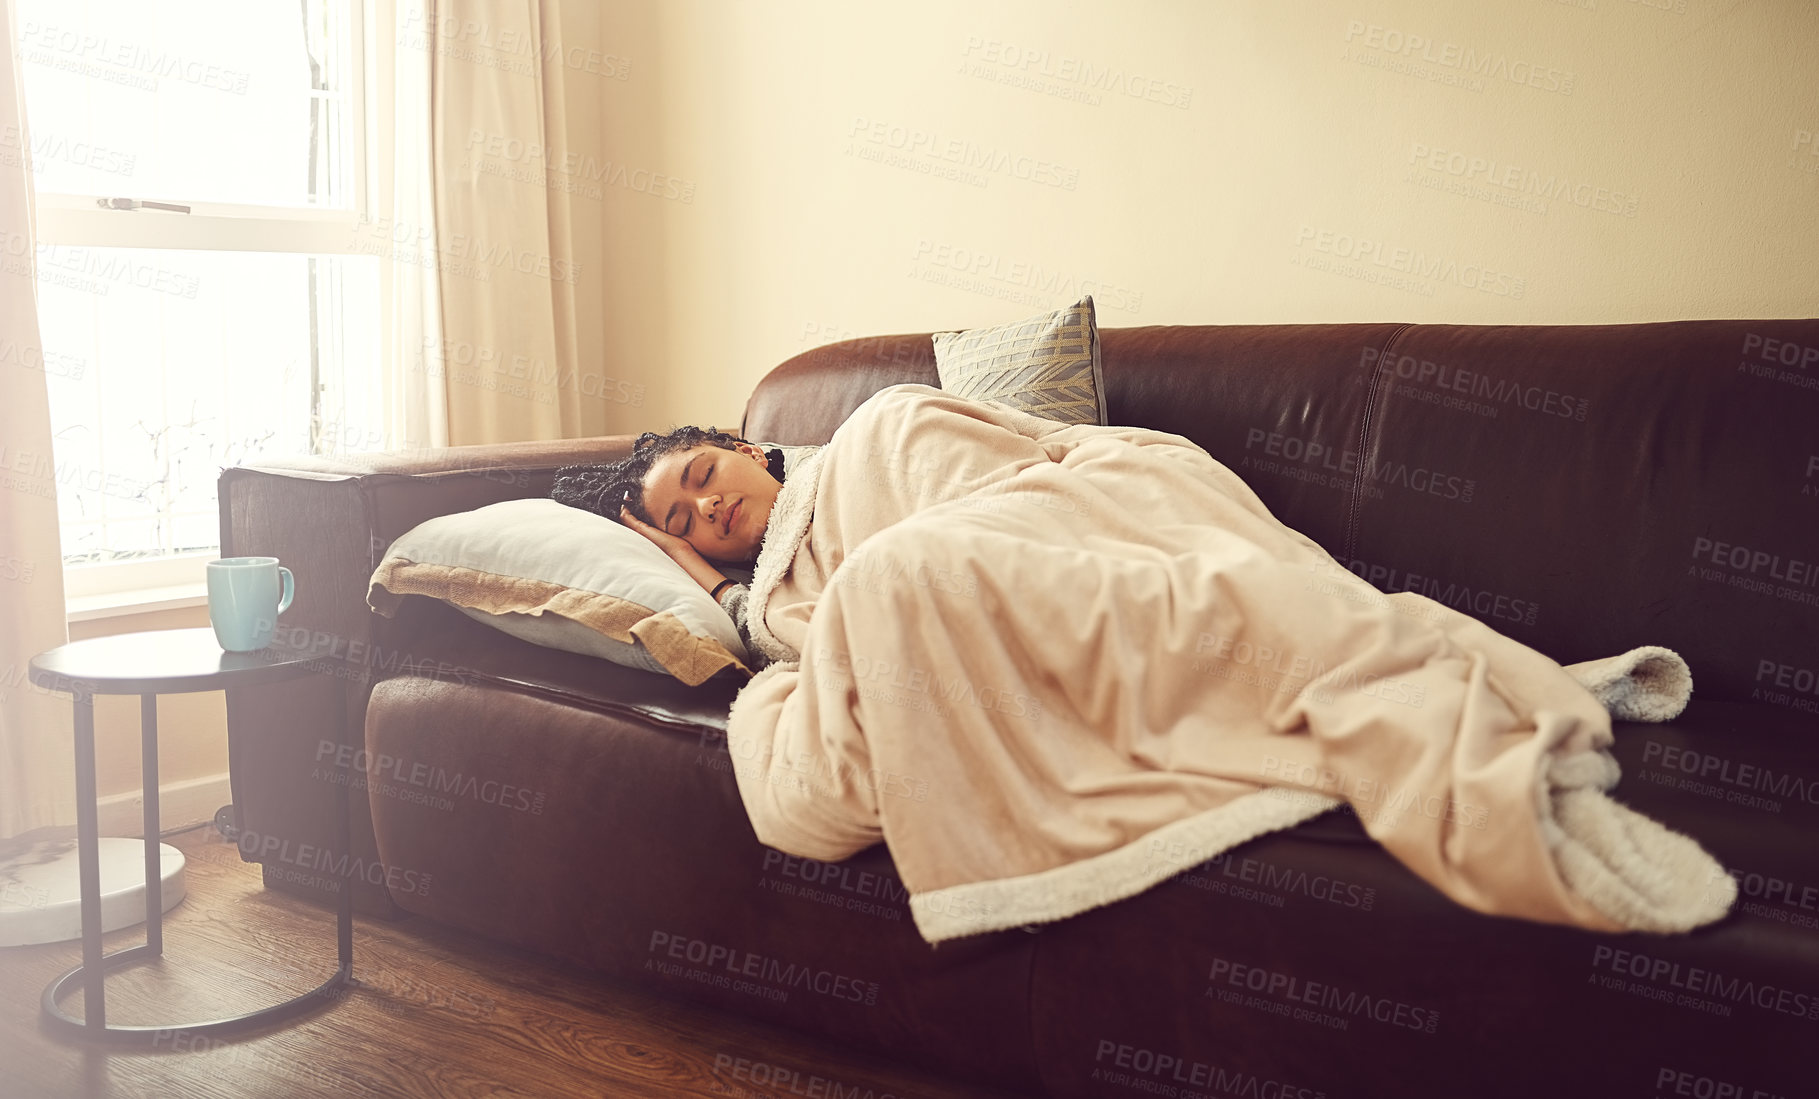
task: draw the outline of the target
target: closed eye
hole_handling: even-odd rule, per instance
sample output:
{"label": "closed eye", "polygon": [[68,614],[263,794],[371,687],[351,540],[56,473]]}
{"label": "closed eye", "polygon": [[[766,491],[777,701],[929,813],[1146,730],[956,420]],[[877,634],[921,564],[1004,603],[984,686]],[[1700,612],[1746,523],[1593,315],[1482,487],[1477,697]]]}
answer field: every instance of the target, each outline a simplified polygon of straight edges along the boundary
{"label": "closed eye", "polygon": [[[717,463],[708,465],[705,470],[699,483],[698,487],[704,487],[713,476]],[[694,512],[691,510],[687,515],[684,529],[679,536],[685,538],[692,532]]]}

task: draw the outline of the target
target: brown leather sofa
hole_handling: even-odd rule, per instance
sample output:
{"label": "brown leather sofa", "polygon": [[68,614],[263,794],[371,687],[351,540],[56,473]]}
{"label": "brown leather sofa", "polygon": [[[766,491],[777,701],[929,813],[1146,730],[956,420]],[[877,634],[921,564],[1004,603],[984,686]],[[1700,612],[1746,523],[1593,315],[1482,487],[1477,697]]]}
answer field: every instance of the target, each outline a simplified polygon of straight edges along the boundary
{"label": "brown leather sofa", "polygon": [[[624,454],[629,436],[455,448],[424,454],[293,460],[225,470],[220,483],[222,553],[279,555],[299,581],[277,644],[318,654],[323,677],[230,693],[231,766],[242,848],[280,889],[321,889],[337,781],[356,782],[353,862],[363,913],[410,912],[576,965],[1031,1094],[1066,1096],[1789,1096],[1819,1093],[1819,685],[1819,320],[1727,320],[1603,326],[1284,325],[1117,328],[1102,332],[1109,419],[1186,435],[1247,478],[1277,515],[1385,590],[1418,590],[1460,608],[1565,664],[1656,643],[1679,650],[1695,673],[1695,699],[1678,721],[1617,727],[1621,800],[1701,840],[1739,878],[1739,907],[1723,922],[1683,937],[1611,936],[1482,916],[1451,903],[1403,869],[1340,813],[1258,840],[1135,898],[1054,924],[926,946],[882,846],[836,866],[788,858],[759,846],[743,814],[722,735],[739,680],[724,676],[699,687],[514,640],[420,598],[392,621],[367,611],[366,579],[390,541],[429,517],[548,491],[556,466]],[[783,444],[822,443],[865,397],[895,382],[937,383],[929,335],[851,340],[798,355],[766,376],[748,401],[746,437]],[[341,686],[364,754],[333,743]]]}

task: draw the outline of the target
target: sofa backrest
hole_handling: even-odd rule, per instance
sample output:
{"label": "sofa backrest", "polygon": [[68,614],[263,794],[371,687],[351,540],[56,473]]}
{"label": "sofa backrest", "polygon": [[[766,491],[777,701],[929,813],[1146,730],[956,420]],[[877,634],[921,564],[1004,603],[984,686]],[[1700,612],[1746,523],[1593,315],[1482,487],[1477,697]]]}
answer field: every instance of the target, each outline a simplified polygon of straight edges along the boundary
{"label": "sofa backrest", "polygon": [[[1191,439],[1245,478],[1280,520],[1319,542],[1350,568],[1386,591],[1414,590],[1455,606],[1564,664],[1655,643],[1680,651],[1694,671],[1696,698],[1763,701],[1819,715],[1819,320],[1722,321],[1590,326],[1306,325],[1148,327],[1100,331],[1109,421],[1171,432]],[[745,437],[783,444],[823,443],[856,407],[880,388],[909,381],[938,386],[929,333],[844,341],[799,354],[763,378],[746,405]]]}

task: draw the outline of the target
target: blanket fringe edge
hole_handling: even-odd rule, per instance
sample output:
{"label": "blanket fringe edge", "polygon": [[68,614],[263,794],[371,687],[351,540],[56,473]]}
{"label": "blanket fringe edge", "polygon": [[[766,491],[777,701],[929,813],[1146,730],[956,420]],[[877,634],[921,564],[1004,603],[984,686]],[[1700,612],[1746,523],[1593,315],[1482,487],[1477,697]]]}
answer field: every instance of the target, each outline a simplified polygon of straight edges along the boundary
{"label": "blanket fringe edge", "polygon": [[826,451],[818,450],[803,459],[779,492],[755,564],[748,597],[747,624],[751,645],[772,662],[796,661],[801,655],[771,632],[764,620],[771,597],[795,558],[798,548],[808,531],[818,495],[819,479]]}
{"label": "blanket fringe edge", "polygon": [[1138,894],[1237,845],[1264,834],[1290,828],[1342,804],[1337,798],[1284,788],[1268,788],[1155,830],[1132,843],[1084,860],[1017,877],[970,883],[910,895],[912,918],[925,941],[932,943],[983,933],[1057,921]]}
{"label": "blanket fringe edge", "polygon": [[1548,778],[1548,810],[1542,821],[1557,873],[1570,892],[1622,930],[1660,934],[1683,933],[1724,918],[1738,897],[1737,884],[1725,867],[1692,838],[1630,808],[1610,797],[1596,782],[1562,781],[1561,770],[1581,770],[1571,761],[1561,761]]}

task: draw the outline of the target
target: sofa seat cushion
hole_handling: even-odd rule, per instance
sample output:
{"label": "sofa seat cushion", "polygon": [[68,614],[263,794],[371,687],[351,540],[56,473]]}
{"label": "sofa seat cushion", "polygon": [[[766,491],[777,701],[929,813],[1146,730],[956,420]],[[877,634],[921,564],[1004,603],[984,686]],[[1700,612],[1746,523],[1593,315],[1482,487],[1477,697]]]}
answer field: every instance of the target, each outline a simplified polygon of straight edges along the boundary
{"label": "sofa seat cushion", "polygon": [[761,846],[746,821],[722,735],[703,727],[653,728],[649,713],[598,713],[550,691],[562,677],[548,674],[534,690],[528,668],[499,661],[494,675],[467,681],[404,674],[377,683],[367,706],[367,757],[384,762],[385,782],[368,786],[375,834],[400,906],[408,912],[619,980],[967,1074],[1022,1091],[1031,1085],[1027,993],[1036,937],[1013,930],[932,949],[915,933],[905,890],[881,847],[836,866],[793,858]]}
{"label": "sofa seat cushion", "polygon": [[[1614,750],[1623,775],[1613,794],[1635,810],[1693,836],[1738,876],[1742,904],[1752,900],[1751,890],[1787,890],[1791,866],[1809,866],[1810,914],[1819,920],[1819,847],[1802,839],[1819,833],[1819,743],[1811,716],[1789,708],[1750,703],[1706,702],[1695,698],[1679,718],[1664,724],[1616,723]],[[558,700],[596,712],[631,716],[690,735],[703,731],[724,737],[728,712],[745,677],[726,674],[691,689],[666,676],[626,668],[598,659],[545,649],[498,634],[439,604],[422,601],[403,619],[413,626],[408,647],[420,668],[439,667],[458,682],[481,682]],[[1291,832],[1304,840],[1374,846],[1349,809],[1311,819]]]}
{"label": "sofa seat cushion", "polygon": [[[1762,1066],[1757,1086],[1791,1095],[1791,1059],[1819,1007],[1819,787],[1819,746],[1809,715],[1781,706],[1696,700],[1672,723],[1617,723],[1618,799],[1700,841],[1738,878],[1740,903],[1728,919],[1688,936],[1610,936],[1477,914],[1449,901],[1389,857],[1342,811],[1252,842],[1132,899],[1024,934],[1010,932],[959,941],[968,965],[994,968],[1031,941],[1034,1068],[1053,1095],[1097,1096],[1118,1089],[1224,1080],[1239,1095],[1274,1081],[1280,1094],[1354,1094],[1356,1081],[1400,1074],[1483,1095],[1535,1095],[1560,1067],[1532,1051],[1588,1041],[1622,1053],[1599,1061],[1591,1090],[1644,1094],[1664,1070],[1720,1077],[1738,1063]],[[745,820],[724,747],[725,716],[738,682],[684,689],[672,679],[521,644],[436,607],[415,632],[414,650],[465,671],[459,684],[407,674],[378,684],[368,713],[369,752],[498,775],[520,789],[549,793],[545,809],[611,815],[560,835],[538,817],[479,804],[452,809],[373,797],[375,829],[387,859],[433,874],[436,892],[396,894],[405,909],[608,971],[637,975],[662,912],[701,942],[752,932],[772,954],[818,956],[807,942],[906,938],[883,954],[832,952],[847,961],[890,959],[883,970],[950,1005],[947,979],[904,967],[916,944],[910,924],[863,911],[834,918],[803,901],[831,888],[767,863]],[[586,866],[627,887],[624,904],[655,905],[634,929],[574,942],[578,898],[554,898],[538,912],[500,910],[495,888],[462,868],[503,866],[509,858],[474,853],[503,822],[524,848],[574,862],[604,835],[649,848],[643,870],[603,851]],[[830,870],[841,882],[897,883],[886,849],[876,847]],[[778,1019],[835,1029],[866,1043],[871,1013],[812,1023],[791,1011]],[[743,874],[790,903],[774,910],[777,899],[732,892]],[[1486,1091],[1481,1066],[1490,1057],[1513,1067]],[[524,891],[561,876],[525,868]],[[1144,1074],[1159,1064],[1178,1065],[1179,1080]],[[875,904],[871,886],[843,899]],[[747,861],[717,870],[733,848]],[[953,1035],[924,1034],[930,1049]]]}
{"label": "sofa seat cushion", "polygon": [[1695,699],[1678,719],[1658,725],[1618,723],[1614,751],[1623,775],[1613,794],[1636,810],[1698,839],[1738,880],[1739,896],[1733,919],[1741,912],[1805,926],[1819,943],[1819,845],[1812,841],[1819,832],[1819,731],[1812,716],[1786,707],[1744,702],[1702,702]]}

